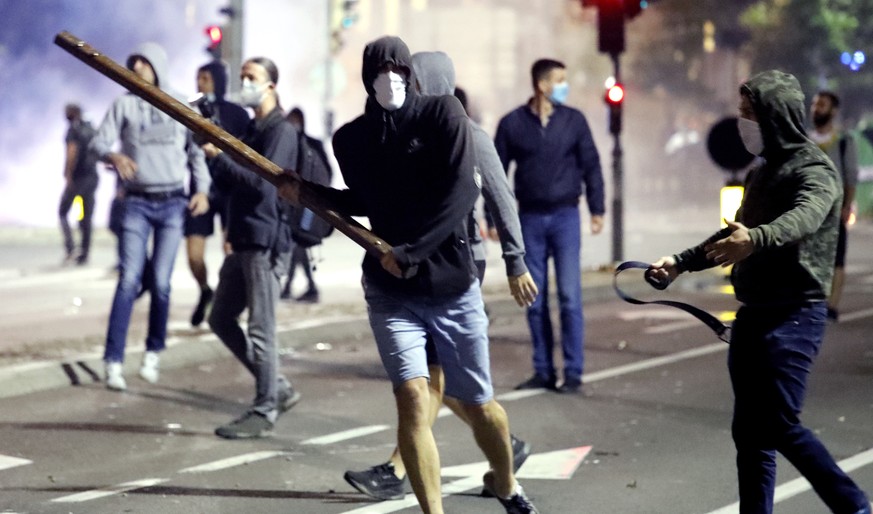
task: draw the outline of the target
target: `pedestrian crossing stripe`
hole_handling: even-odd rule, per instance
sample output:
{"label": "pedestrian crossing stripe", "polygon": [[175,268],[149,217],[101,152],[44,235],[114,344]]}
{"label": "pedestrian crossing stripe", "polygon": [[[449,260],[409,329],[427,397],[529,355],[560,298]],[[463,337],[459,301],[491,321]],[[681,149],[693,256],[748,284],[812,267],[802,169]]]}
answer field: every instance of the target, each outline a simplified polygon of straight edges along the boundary
{"label": "pedestrian crossing stripe", "polygon": [[0,455],[0,470],[16,467],[24,465],[31,464],[32,461],[25,459],[3,455]]}
{"label": "pedestrian crossing stripe", "polygon": [[[530,455],[523,465],[515,475],[519,479],[570,480],[581,463],[591,450],[593,446],[583,446],[574,448],[534,454]],[[485,461],[463,465],[447,467],[442,469],[442,477],[481,477],[491,466]]]}

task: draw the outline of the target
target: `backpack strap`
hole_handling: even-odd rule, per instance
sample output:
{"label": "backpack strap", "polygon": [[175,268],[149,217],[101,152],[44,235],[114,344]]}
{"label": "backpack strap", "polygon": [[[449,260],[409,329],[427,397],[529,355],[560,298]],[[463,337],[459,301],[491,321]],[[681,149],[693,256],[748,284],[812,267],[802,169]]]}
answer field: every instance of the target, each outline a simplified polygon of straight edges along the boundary
{"label": "backpack strap", "polygon": [[730,343],[730,326],[722,322],[711,314],[699,308],[684,302],[665,300],[659,300],[645,301],[634,298],[624,292],[618,287],[617,278],[620,273],[628,269],[641,269],[646,270],[644,278],[653,287],[660,290],[666,289],[670,282],[660,282],[650,274],[650,264],[638,261],[627,261],[618,265],[615,271],[613,279],[613,286],[618,296],[626,302],[637,305],[652,304],[663,305],[680,309],[690,314],[708,326],[717,335],[719,339],[727,343]]}

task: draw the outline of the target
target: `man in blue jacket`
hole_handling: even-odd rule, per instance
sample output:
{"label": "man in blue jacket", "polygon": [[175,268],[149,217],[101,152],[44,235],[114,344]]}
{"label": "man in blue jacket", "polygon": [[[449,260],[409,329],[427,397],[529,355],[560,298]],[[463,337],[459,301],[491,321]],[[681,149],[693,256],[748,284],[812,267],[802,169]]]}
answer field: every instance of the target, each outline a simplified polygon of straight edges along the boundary
{"label": "man in blue jacket", "polygon": [[[313,186],[333,207],[347,215],[368,217],[373,231],[394,248],[380,257],[368,254],[363,261],[364,285],[371,325],[384,366],[393,384],[398,413],[398,443],[412,487],[424,513],[442,513],[439,454],[430,427],[428,372],[425,344],[430,333],[445,376],[445,395],[459,399],[476,439],[492,468],[484,477],[486,487],[499,499],[508,512],[527,513],[537,512],[514,478],[507,414],[494,398],[491,383],[486,316],[467,234],[468,218],[480,193],[481,179],[468,118],[459,101],[451,96],[420,96],[416,91],[411,55],[402,39],[387,36],[366,45],[361,76],[368,94],[364,114],[339,129],[333,138],[334,150],[348,190]],[[295,184],[283,185],[282,195],[296,202]]]}
{"label": "man in blue jacket", "polygon": [[[256,438],[269,435],[279,415],[292,407],[301,398],[287,379],[279,373],[275,310],[279,298],[280,278],[286,270],[290,249],[290,228],[283,214],[285,210],[273,185],[234,161],[211,144],[203,146],[219,188],[229,192],[229,215],[227,240],[233,249],[223,263],[208,322],[214,332],[255,378],[256,395],[252,406],[239,418],[216,429],[216,435],[229,439]],[[297,164],[297,132],[285,119],[275,90],[279,72],[271,59],[259,57],[247,60],[242,67],[241,103],[254,109],[254,117],[242,141],[254,150],[284,169],[290,169]],[[240,327],[238,319],[245,309],[249,310],[247,332]]]}
{"label": "man in blue jacket", "polygon": [[[535,61],[531,71],[534,96],[525,104],[508,113],[499,123],[494,144],[507,173],[512,162],[516,165],[514,183],[526,253],[525,261],[540,293],[528,310],[528,321],[532,339],[534,376],[518,385],[518,389],[543,388],[565,392],[578,392],[582,383],[584,326],[583,320],[580,264],[581,236],[579,198],[585,193],[591,217],[591,232],[596,235],[603,229],[604,189],[599,156],[586,120],[582,112],[564,105],[569,91],[565,66],[560,62],[548,59]],[[553,355],[554,340],[548,302],[548,259],[553,258],[560,306],[561,336],[564,370],[563,383],[559,389]]]}

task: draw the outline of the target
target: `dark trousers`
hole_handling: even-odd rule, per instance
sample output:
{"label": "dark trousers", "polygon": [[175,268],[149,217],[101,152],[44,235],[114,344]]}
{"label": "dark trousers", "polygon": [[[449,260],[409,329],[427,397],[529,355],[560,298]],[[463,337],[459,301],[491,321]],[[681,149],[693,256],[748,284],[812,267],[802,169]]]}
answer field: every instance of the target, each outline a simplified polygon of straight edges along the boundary
{"label": "dark trousers", "polygon": [[822,342],[826,323],[826,302],[816,302],[792,307],[741,307],[734,324],[728,358],[728,366],[735,396],[732,432],[737,451],[737,463],[741,514],[772,513],[776,477],[776,451],[788,459],[809,482],[827,506],[835,513],[854,513],[867,504],[866,496],[838,466],[827,450],[811,431],[802,425],[799,419],[805,396],[807,379]]}
{"label": "dark trousers", "polygon": [[80,258],[87,259],[90,249],[92,229],[92,218],[95,202],[95,194],[98,184],[99,177],[95,174],[78,179],[72,180],[64,190],[60,202],[58,211],[65,249],[67,255],[73,254],[75,247],[71,226],[67,218],[75,197],[81,196],[83,203],[83,216],[78,225],[81,233],[80,250]]}

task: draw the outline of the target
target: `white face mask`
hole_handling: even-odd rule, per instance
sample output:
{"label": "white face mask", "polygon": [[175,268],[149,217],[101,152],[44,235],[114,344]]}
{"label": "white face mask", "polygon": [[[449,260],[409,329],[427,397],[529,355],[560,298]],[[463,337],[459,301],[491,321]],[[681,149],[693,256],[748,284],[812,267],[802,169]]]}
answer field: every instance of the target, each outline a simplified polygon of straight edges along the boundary
{"label": "white face mask", "polygon": [[242,105],[254,108],[260,106],[266,94],[269,83],[267,83],[260,85],[256,84],[249,79],[243,79],[240,95],[240,102]]}
{"label": "white face mask", "polygon": [[406,82],[403,76],[394,72],[385,72],[379,74],[373,83],[373,88],[375,92],[375,99],[384,110],[391,111],[396,110],[403,106],[406,98]]}
{"label": "white face mask", "polygon": [[745,118],[738,118],[737,128],[741,139],[748,152],[756,156],[761,154],[764,149],[764,145],[759,123]]}

